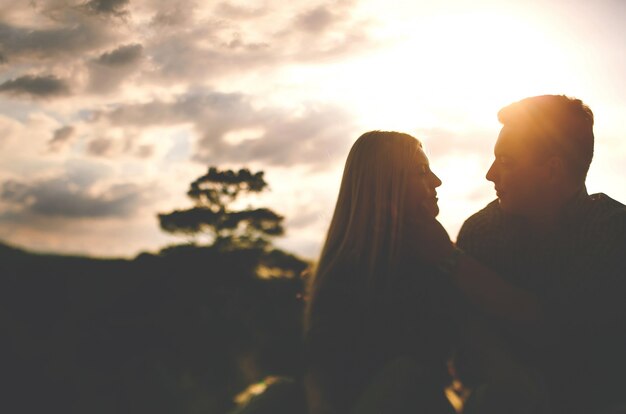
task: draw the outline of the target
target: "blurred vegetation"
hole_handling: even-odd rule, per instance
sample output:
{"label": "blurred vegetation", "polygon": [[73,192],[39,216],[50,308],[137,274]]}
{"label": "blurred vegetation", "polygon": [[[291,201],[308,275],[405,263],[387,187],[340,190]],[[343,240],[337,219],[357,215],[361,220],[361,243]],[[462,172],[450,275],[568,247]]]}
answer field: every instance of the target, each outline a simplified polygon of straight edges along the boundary
{"label": "blurred vegetation", "polygon": [[[2,372],[8,383],[3,390],[2,412],[25,413],[48,411],[70,413],[225,413],[233,408],[233,397],[248,385],[270,375],[297,376],[300,368],[300,339],[303,281],[300,275],[310,264],[291,254],[272,248],[269,237],[282,232],[281,217],[272,213],[269,224],[257,216],[243,219],[227,207],[241,188],[216,204],[214,196],[202,192],[203,206],[222,218],[194,227],[213,230],[213,243],[204,246],[189,244],[168,247],[156,255],[144,253],[132,260],[110,260],[65,256],[35,254],[0,244],[0,322],[5,335]],[[245,191],[259,191],[266,187],[261,174],[248,174],[254,180],[242,185]],[[160,215],[163,228],[186,228],[170,215]],[[204,192],[202,176],[191,188]],[[241,180],[241,172],[222,176]],[[212,168],[205,178],[220,173]]]}

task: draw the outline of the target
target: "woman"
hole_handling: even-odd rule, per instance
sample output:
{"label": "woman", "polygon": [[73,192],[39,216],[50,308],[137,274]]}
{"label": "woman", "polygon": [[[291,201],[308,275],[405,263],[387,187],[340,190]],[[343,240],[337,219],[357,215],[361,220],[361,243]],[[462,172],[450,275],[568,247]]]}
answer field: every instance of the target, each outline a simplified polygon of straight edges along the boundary
{"label": "woman", "polygon": [[305,324],[305,335],[308,369],[305,383],[310,414],[333,413],[368,410],[392,412],[409,411],[436,413],[454,412],[445,398],[444,389],[449,380],[446,364],[452,345],[455,330],[450,316],[458,300],[449,278],[443,277],[435,266],[428,264],[420,258],[419,232],[424,221],[433,221],[438,212],[436,189],[442,182],[430,169],[428,160],[419,141],[410,135],[396,132],[373,131],[364,134],[355,142],[347,158],[336,207],[310,291]]}

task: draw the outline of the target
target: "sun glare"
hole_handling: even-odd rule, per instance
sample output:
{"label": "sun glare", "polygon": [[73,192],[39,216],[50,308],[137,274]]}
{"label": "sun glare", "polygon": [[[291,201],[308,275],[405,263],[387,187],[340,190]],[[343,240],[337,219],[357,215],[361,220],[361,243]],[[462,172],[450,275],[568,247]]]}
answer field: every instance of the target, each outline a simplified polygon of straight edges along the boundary
{"label": "sun glare", "polygon": [[366,126],[411,130],[417,127],[426,128],[452,122],[454,128],[465,128],[494,122],[494,111],[505,104],[529,95],[578,89],[570,67],[567,49],[561,46],[546,28],[524,15],[513,15],[502,12],[467,12],[462,14],[434,15],[403,24],[390,25],[394,31],[387,36],[396,39],[394,45],[334,68],[334,77],[323,79],[325,87],[355,110]]}

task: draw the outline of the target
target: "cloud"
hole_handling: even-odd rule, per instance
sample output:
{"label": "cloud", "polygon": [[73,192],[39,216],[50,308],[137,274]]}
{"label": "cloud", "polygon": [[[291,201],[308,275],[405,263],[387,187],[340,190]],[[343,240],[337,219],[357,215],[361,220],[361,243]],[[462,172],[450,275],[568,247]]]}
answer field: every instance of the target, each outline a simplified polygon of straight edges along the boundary
{"label": "cloud", "polygon": [[87,89],[91,92],[109,94],[116,92],[120,85],[133,74],[140,70],[140,63],[144,55],[144,47],[140,44],[130,44],[121,46],[111,51],[103,53],[96,59],[90,62],[88,66],[89,70],[89,83]]}
{"label": "cloud", "polygon": [[138,158],[142,158],[146,159],[151,157],[155,154],[155,149],[153,145],[145,144],[143,144],[138,147],[135,152],[134,155],[138,157]]}
{"label": "cloud", "polygon": [[[182,95],[172,102],[154,101],[142,104],[120,106],[112,111],[98,114],[98,118],[104,117],[114,127],[141,127],[193,123],[198,137],[193,158],[202,163],[228,162],[239,163],[260,162],[272,165],[291,165],[295,163],[318,167],[323,167],[335,161],[345,154],[335,149],[346,147],[353,138],[355,126],[351,116],[347,111],[331,105],[313,104],[296,108],[270,107],[256,108],[250,96],[238,93],[207,92],[203,94]],[[92,153],[104,153],[107,148],[107,142],[99,142],[96,148],[92,149]],[[240,137],[233,141],[232,136]],[[254,131],[251,137],[249,131]]]}
{"label": "cloud", "polygon": [[[194,79],[198,83],[230,77],[236,78],[241,73],[254,73],[261,69],[283,65],[295,65],[343,58],[375,49],[378,45],[369,32],[373,24],[372,20],[363,20],[354,16],[354,6],[348,2],[337,2],[312,8],[308,5],[270,8],[261,7],[253,8],[236,5],[230,2],[222,2],[215,7],[213,14],[188,19],[183,12],[176,9],[165,14],[158,13],[153,19],[153,24],[158,21],[165,25],[172,25],[171,30],[163,30],[145,41],[144,45],[154,67],[153,75],[157,78],[184,80]],[[186,25],[177,25],[178,21],[184,21]]]}
{"label": "cloud", "polygon": [[0,92],[6,92],[18,95],[30,95],[34,97],[53,97],[67,95],[71,92],[67,82],[52,75],[43,76],[25,75],[12,80],[5,81],[4,83],[0,84]]}
{"label": "cloud", "polygon": [[114,169],[108,164],[72,158],[66,161],[63,165],[64,174],[63,176],[68,181],[72,183],[72,186],[77,186],[85,189],[99,184],[98,183],[111,178],[114,173]]}
{"label": "cloud", "polygon": [[12,180],[4,182],[0,188],[0,200],[16,203],[23,203],[27,201],[28,195],[28,186],[20,182]]}
{"label": "cloud", "polygon": [[200,83],[204,81],[215,80],[223,76],[235,76],[242,73],[251,72],[275,62],[282,52],[280,48],[270,47],[270,43],[264,40],[256,41],[249,41],[246,35],[239,32],[235,28],[221,32],[216,29],[218,22],[207,22],[206,26],[202,25],[195,26],[191,29],[178,31],[165,36],[152,38],[146,48],[150,53],[150,58],[155,67],[153,74],[157,82],[162,83],[162,79],[174,79],[192,83]]}
{"label": "cloud", "polygon": [[267,8],[262,7],[252,8],[244,6],[236,5],[230,2],[221,2],[216,6],[215,10],[217,14],[223,17],[239,20],[245,19],[256,18],[262,16],[268,12]]}
{"label": "cloud", "polygon": [[207,93],[191,93],[177,96],[172,102],[157,100],[141,104],[121,105],[109,112],[98,112],[96,116],[106,116],[115,126],[142,126],[165,125],[197,121],[208,116],[212,120],[219,114],[228,116],[230,112],[252,111],[252,107],[248,102],[248,97],[240,93],[205,92]]}
{"label": "cloud", "polygon": [[340,59],[365,52],[370,52],[380,46],[371,36],[369,31],[376,24],[374,19],[366,20],[355,18],[353,13],[356,3],[351,1],[338,1],[330,3],[322,4],[312,8],[308,8],[296,14],[285,29],[275,33],[275,40],[292,47],[291,53],[289,57],[293,62],[302,63]]}
{"label": "cloud", "polygon": [[1,156],[2,153],[6,153],[6,149],[4,148],[6,144],[16,140],[19,137],[23,130],[23,125],[19,122],[12,118],[0,114],[0,149],[2,149]]}
{"label": "cloud", "polygon": [[[173,81],[188,85],[213,83],[226,78],[239,78],[242,73],[263,76],[259,71],[271,71],[278,65],[304,64],[341,58],[373,49],[375,43],[368,34],[371,23],[360,21],[353,16],[353,7],[344,1],[312,8],[308,5],[296,4],[280,7],[239,5],[229,1],[211,5],[195,2],[140,1],[132,4],[133,18],[112,21],[102,16],[130,16],[131,4],[128,0],[89,0],[75,7],[61,0],[47,1],[43,0],[30,7],[21,6],[21,14],[0,19],[0,61],[24,64],[30,72],[41,72],[56,64],[55,73],[76,78],[76,85],[86,85],[86,92],[106,94],[115,92],[130,75],[140,71],[142,76],[137,78],[142,86],[161,85]],[[116,42],[119,47],[110,50]],[[29,14],[33,17],[28,19],[23,18]],[[83,80],[85,71],[89,77]],[[145,65],[138,64],[144,59]]]}
{"label": "cloud", "polygon": [[114,141],[112,138],[104,137],[97,137],[89,141],[86,152],[91,155],[98,156],[108,156],[113,154],[114,148]]}
{"label": "cloud", "polygon": [[[162,131],[156,133],[147,129],[131,127],[125,128],[114,127],[105,123],[101,123],[98,125],[93,125],[86,130],[92,129],[96,132],[92,135],[86,135],[85,140],[84,151],[88,156],[106,158],[114,162],[120,161],[123,156],[127,161],[132,162],[132,157],[136,161],[153,157],[157,152],[157,148],[166,150],[170,147],[168,142],[163,143],[162,139],[167,136],[167,129],[158,128]],[[158,151],[160,155],[163,151]]]}
{"label": "cloud", "polygon": [[114,27],[97,20],[87,19],[79,14],[68,11],[61,21],[53,20],[55,27],[43,29],[36,27],[22,27],[14,26],[0,20],[0,41],[5,59],[14,58],[19,58],[31,64],[35,63],[32,58],[47,59],[61,57],[78,58],[81,54],[104,46],[117,37],[114,33]]}
{"label": "cloud", "polygon": [[[209,163],[224,159],[236,163],[247,163],[255,161],[274,166],[306,165],[316,168],[325,168],[341,158],[343,151],[337,151],[338,148],[347,148],[354,137],[355,126],[349,114],[340,108],[329,106],[308,106],[301,113],[280,108],[271,108],[254,114],[248,119],[244,110],[241,122],[234,123],[230,126],[224,125],[225,131],[220,131],[213,125],[203,124],[204,134],[197,146],[194,158],[199,161]],[[256,139],[244,141],[234,146],[224,141],[226,133],[237,130],[247,120],[251,126],[255,126],[264,130],[263,135]]]}
{"label": "cloud", "polygon": [[141,59],[143,52],[143,46],[140,44],[130,44],[121,46],[114,50],[103,54],[96,60],[97,63],[109,66],[122,66],[134,63]]}
{"label": "cloud", "polygon": [[[77,7],[62,1],[42,1],[27,9],[23,6],[20,16],[35,14],[31,19],[21,19],[23,26],[15,25],[16,19],[0,18],[0,60],[24,63],[31,69],[43,70],[49,59],[74,76],[87,65],[91,80],[87,91],[100,92],[117,88],[128,73],[107,73],[103,67],[118,67],[137,63],[143,57],[151,63],[150,70],[146,67],[141,80],[144,84],[162,84],[165,79],[200,84],[243,73],[255,73],[260,69],[269,69],[280,64],[296,64],[344,57],[372,49],[376,44],[367,33],[372,23],[359,20],[353,16],[353,6],[348,2],[337,2],[312,8],[298,4],[280,8],[240,6],[228,1],[209,6],[191,2],[138,2],[132,10],[138,18],[113,22],[100,16],[118,16],[130,14],[129,0],[90,0]],[[120,40],[142,39],[142,45],[131,43],[103,53],[103,49]],[[93,68],[93,63],[102,66],[99,71]]]}
{"label": "cloud", "polygon": [[96,191],[90,186],[82,186],[77,182],[65,177],[58,177],[49,179],[35,180],[30,182],[11,179],[0,184],[0,200],[18,208],[21,214],[35,214],[41,216],[76,218],[130,217],[144,205],[147,199],[146,189],[135,184],[127,183],[110,185],[103,190]]}
{"label": "cloud", "polygon": [[75,132],[75,128],[72,126],[65,126],[56,130],[55,129],[52,139],[48,142],[50,152],[58,152],[69,143]]}
{"label": "cloud", "polygon": [[296,215],[288,219],[287,223],[289,231],[297,231],[301,229],[305,229],[317,223],[321,220],[328,219],[325,215],[317,209],[308,208],[307,206],[303,206],[302,210]]}
{"label": "cloud", "polygon": [[96,13],[108,15],[118,16],[123,16],[129,13],[125,8],[129,3],[129,0],[90,0],[84,5],[87,9]]}
{"label": "cloud", "polygon": [[193,0],[181,0],[174,2],[167,0],[160,0],[159,2],[151,2],[148,14],[153,16],[149,21],[148,26],[162,30],[170,28],[180,28],[182,25],[188,27],[194,23],[194,13],[198,10],[199,6],[197,2]]}
{"label": "cloud", "polygon": [[309,32],[319,32],[324,30],[331,26],[337,19],[335,15],[331,12],[330,12],[326,6],[320,6],[300,14],[296,19],[295,26]]}

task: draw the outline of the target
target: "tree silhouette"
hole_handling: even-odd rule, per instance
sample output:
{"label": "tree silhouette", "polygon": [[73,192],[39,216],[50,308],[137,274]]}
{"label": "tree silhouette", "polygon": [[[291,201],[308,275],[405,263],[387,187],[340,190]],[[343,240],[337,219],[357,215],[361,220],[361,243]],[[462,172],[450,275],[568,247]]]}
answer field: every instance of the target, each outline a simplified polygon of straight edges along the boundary
{"label": "tree silhouette", "polygon": [[195,203],[194,207],[184,210],[176,210],[172,212],[158,215],[161,228],[167,232],[196,236],[204,234],[208,234],[212,239],[211,245],[221,250],[228,250],[246,248],[264,248],[269,245],[269,238],[284,234],[284,229],[282,223],[283,217],[266,208],[232,210],[230,207],[240,194],[260,193],[267,188],[267,183],[264,179],[262,170],[253,174],[247,169],[221,171],[214,167],[210,167],[208,173],[198,178],[192,182],[187,194]]}
{"label": "tree silhouette", "polygon": [[[231,404],[235,386],[240,385],[239,391],[252,382],[257,382],[267,375],[300,376],[302,353],[301,337],[303,308],[304,274],[310,263],[282,250],[273,247],[270,238],[284,234],[283,217],[266,208],[236,209],[236,202],[241,195],[263,192],[268,186],[261,172],[252,173],[247,169],[221,171],[211,166],[207,173],[192,182],[187,193],[195,205],[188,209],[159,214],[160,227],[167,232],[195,236],[207,234],[211,237],[210,245],[185,244],[166,247],[158,254],[159,272],[177,275],[165,291],[172,292],[178,286],[178,298],[185,298],[182,302],[175,301],[165,315],[192,315],[174,317],[174,330],[186,320],[191,328],[172,335],[178,344],[186,332],[190,339],[181,343],[193,342],[201,349],[212,349],[210,353],[201,357],[209,361],[215,366],[205,366],[203,372],[222,372],[228,374],[212,387],[223,391],[221,395],[229,395]],[[145,261],[151,261],[150,256],[144,256]],[[225,386],[225,378],[231,379]]]}

